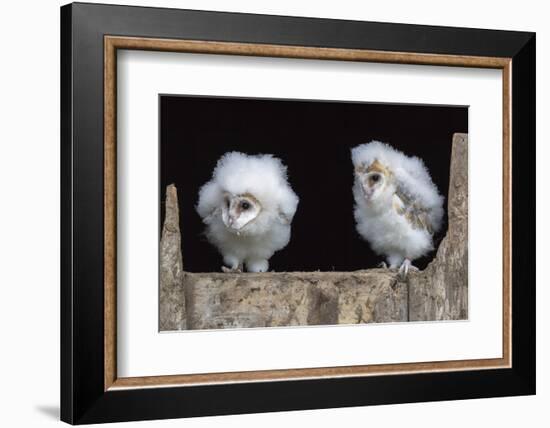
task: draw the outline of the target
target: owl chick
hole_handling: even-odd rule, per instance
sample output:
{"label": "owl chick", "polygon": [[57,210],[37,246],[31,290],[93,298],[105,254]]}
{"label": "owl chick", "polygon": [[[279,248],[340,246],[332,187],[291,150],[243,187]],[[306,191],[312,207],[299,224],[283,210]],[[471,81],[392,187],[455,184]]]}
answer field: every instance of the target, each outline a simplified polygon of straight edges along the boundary
{"label": "owl chick", "polygon": [[222,270],[226,272],[233,271],[242,272],[244,263],[248,272],[266,272],[269,267],[268,261],[276,251],[280,250],[288,244],[291,234],[291,222],[296,211],[299,200],[287,181],[287,170],[281,160],[270,155],[248,155],[237,152],[230,152],[223,155],[218,161],[211,180],[199,190],[199,199],[196,209],[206,226],[206,236],[209,242],[215,246],[221,254],[225,265]]}
{"label": "owl chick", "polygon": [[389,145],[376,141],[354,147],[351,152],[355,175],[353,190],[355,205],[354,214],[358,233],[366,240],[377,254],[385,256],[390,268],[399,268],[399,273],[405,277],[410,269],[419,270],[410,263],[433,249],[433,234],[440,229],[443,215],[443,198],[440,194],[422,160],[416,157],[409,157]]}

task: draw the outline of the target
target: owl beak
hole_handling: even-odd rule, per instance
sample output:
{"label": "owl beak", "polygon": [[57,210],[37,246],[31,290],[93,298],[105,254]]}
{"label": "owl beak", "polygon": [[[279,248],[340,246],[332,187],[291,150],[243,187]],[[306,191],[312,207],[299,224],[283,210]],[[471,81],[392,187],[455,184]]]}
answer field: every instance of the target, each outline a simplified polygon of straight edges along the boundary
{"label": "owl beak", "polygon": [[363,192],[364,197],[366,200],[370,200],[372,196],[373,191],[372,190],[369,186],[364,183],[362,183],[361,186],[361,188]]}
{"label": "owl beak", "polygon": [[229,215],[226,226],[231,229],[237,232],[238,235],[243,226],[239,226],[235,218]]}
{"label": "owl beak", "polygon": [[235,221],[234,217],[224,210],[224,212],[222,216],[222,219],[225,226],[230,229],[234,229],[234,225]]}
{"label": "owl beak", "polygon": [[361,190],[365,199],[367,201],[371,198],[372,194],[372,190],[368,185],[367,180],[364,174],[356,171],[355,175],[356,179],[360,184]]}
{"label": "owl beak", "polygon": [[237,226],[236,221],[234,217],[229,217],[228,222],[228,226],[232,229],[236,229],[234,230],[240,229]]}

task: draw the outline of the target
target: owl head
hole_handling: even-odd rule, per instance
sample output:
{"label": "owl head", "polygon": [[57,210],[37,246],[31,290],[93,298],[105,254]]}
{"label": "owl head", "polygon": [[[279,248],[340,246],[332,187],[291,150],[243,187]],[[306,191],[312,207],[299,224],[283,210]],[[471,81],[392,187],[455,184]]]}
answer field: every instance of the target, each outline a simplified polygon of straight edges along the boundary
{"label": "owl head", "polygon": [[367,202],[376,200],[383,194],[388,187],[390,182],[390,171],[378,160],[376,159],[368,165],[363,163],[356,166],[355,169],[355,177],[362,191],[364,197]]}
{"label": "owl head", "polygon": [[199,199],[196,210],[206,224],[219,220],[226,230],[237,235],[256,236],[262,234],[271,229],[273,222],[290,224],[297,207],[299,199],[290,186],[287,179],[287,170],[281,160],[269,154],[249,155],[238,152],[227,152],[219,159],[213,172],[212,179],[200,188]]}
{"label": "owl head", "polygon": [[233,194],[225,191],[223,198],[222,211],[222,220],[225,226],[230,230],[238,233],[247,225],[255,220],[262,211],[262,207],[259,201],[251,193],[239,194]]}

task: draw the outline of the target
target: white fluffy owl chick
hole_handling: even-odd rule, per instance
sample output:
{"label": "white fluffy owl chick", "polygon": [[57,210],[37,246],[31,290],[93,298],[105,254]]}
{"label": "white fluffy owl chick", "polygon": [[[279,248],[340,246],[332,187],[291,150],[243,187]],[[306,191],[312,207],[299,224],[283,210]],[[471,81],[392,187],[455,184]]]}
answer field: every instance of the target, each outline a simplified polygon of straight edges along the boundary
{"label": "white fluffy owl chick", "polygon": [[219,159],[211,180],[200,189],[198,202],[196,209],[206,225],[206,237],[222,254],[224,262],[229,268],[221,267],[225,271],[242,271],[244,263],[248,272],[266,272],[269,266],[268,261],[276,251],[280,250],[288,244],[291,234],[291,222],[296,211],[299,200],[287,181],[287,170],[281,160],[270,155],[248,155],[237,152],[228,152]]}
{"label": "white fluffy owl chick", "polygon": [[387,144],[376,141],[354,147],[351,152],[355,178],[353,189],[355,204],[354,214],[358,233],[366,240],[377,254],[385,256],[390,268],[398,268],[401,276],[406,276],[410,268],[416,270],[411,261],[425,255],[433,249],[433,234],[440,229],[443,215],[443,198],[440,194],[422,160],[417,157],[409,157]]}

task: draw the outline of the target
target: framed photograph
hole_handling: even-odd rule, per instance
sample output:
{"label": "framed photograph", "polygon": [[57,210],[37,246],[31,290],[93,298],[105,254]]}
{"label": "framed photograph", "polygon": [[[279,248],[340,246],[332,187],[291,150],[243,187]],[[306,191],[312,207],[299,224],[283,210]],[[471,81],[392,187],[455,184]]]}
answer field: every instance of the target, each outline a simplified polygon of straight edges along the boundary
{"label": "framed photograph", "polygon": [[61,420],[75,424],[535,394],[535,37],[533,33],[75,3],[61,8],[61,184],[62,190],[61,375]]}

